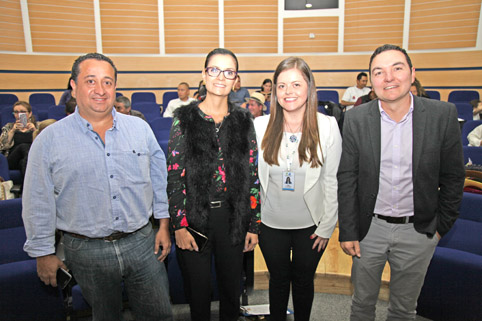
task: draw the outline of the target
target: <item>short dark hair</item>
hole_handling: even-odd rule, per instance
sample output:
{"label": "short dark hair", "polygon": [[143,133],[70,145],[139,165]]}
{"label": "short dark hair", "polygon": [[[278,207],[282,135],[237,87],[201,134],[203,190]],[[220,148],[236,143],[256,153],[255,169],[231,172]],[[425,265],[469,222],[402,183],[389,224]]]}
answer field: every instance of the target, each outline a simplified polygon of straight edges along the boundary
{"label": "short dark hair", "polygon": [[124,96],[120,96],[116,97],[116,102],[123,103],[125,108],[127,108],[131,107],[131,103],[129,99],[130,98],[128,98]]}
{"label": "short dark hair", "polygon": [[365,72],[361,72],[357,75],[357,79],[358,81],[361,80],[362,77],[368,77],[366,73]]}
{"label": "short dark hair", "polygon": [[210,60],[212,56],[217,55],[228,55],[232,57],[235,61],[236,67],[236,73],[238,70],[239,66],[237,58],[235,54],[231,51],[227,49],[223,48],[217,48],[208,53],[208,55],[206,56],[204,68],[207,68]]}
{"label": "short dark hair", "polygon": [[113,68],[115,72],[115,83],[117,80],[117,70],[112,60],[106,56],[102,54],[98,53],[88,53],[88,54],[78,57],[74,62],[71,73],[71,79],[73,79],[77,84],[77,79],[80,72],[79,67],[80,63],[84,61],[89,59],[93,59],[101,61],[105,61],[109,63]]}
{"label": "short dark hair", "polygon": [[411,60],[406,51],[402,48],[396,45],[389,44],[385,44],[385,45],[378,47],[373,53],[370,59],[369,66],[369,71],[371,75],[371,68],[372,62],[376,56],[385,51],[394,50],[402,52],[404,55],[411,70],[413,68]]}
{"label": "short dark hair", "polygon": [[186,82],[182,82],[178,84],[178,88],[180,85],[184,85],[187,86],[188,90],[190,88],[189,84]]}

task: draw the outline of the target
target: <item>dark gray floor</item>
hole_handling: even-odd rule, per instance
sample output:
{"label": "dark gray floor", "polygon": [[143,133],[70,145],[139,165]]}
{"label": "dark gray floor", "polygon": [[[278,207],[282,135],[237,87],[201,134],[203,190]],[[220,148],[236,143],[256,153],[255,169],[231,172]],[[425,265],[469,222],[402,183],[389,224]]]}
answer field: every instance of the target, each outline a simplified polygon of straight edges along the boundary
{"label": "dark gray floor", "polygon": [[[312,310],[311,321],[344,321],[349,320],[351,296],[331,294],[315,293],[315,296]],[[268,294],[267,290],[256,290],[249,297],[249,305],[268,304]],[[189,321],[189,305],[173,305],[174,321]],[[387,307],[388,303],[384,301],[379,301],[377,305],[377,315],[375,320],[378,321],[386,320]],[[218,302],[212,302],[212,320],[218,320]],[[129,310],[124,313],[125,321],[133,321],[134,319]],[[429,319],[417,316],[416,321],[430,321]],[[287,317],[287,320],[291,321],[295,319],[292,315]],[[82,318],[81,321],[86,321],[91,320],[91,318]],[[289,307],[292,308],[292,304],[290,299]]]}

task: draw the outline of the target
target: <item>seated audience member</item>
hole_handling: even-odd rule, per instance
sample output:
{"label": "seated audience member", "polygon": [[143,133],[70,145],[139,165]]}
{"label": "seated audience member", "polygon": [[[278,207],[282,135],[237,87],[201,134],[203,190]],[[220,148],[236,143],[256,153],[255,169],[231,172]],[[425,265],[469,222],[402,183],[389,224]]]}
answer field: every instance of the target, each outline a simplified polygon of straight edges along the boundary
{"label": "seated audience member", "polygon": [[254,118],[264,115],[264,110],[266,110],[266,106],[264,105],[265,101],[265,97],[262,93],[258,92],[253,92],[249,98],[246,98],[246,102],[248,103],[248,107],[247,107]]}
{"label": "seated audience member", "polygon": [[241,87],[241,79],[239,75],[237,77],[237,81],[235,82],[231,92],[230,93],[228,98],[230,102],[239,107],[245,107],[245,99],[250,97],[250,95],[247,89],[243,87]]}
{"label": "seated audience member", "polygon": [[[8,123],[2,128],[2,132],[0,136],[0,150],[7,158],[10,171],[11,170],[20,170],[22,177],[24,177],[27,163],[28,155],[33,138],[32,134],[37,129],[37,123],[32,114],[32,109],[30,104],[24,101],[17,101],[13,106],[13,114],[16,120],[15,123]],[[26,115],[26,126],[22,121],[23,117],[22,115]]]}
{"label": "seated audience member", "polygon": [[482,125],[480,125],[475,128],[468,134],[467,138],[469,142],[469,146],[479,147],[482,146]]}
{"label": "seated audience member", "polygon": [[482,101],[475,99],[477,100],[473,100],[470,102],[473,108],[473,120],[479,120],[481,119],[482,109]]}
{"label": "seated audience member", "polygon": [[346,107],[346,111],[354,107],[354,103],[358,100],[357,99],[362,96],[370,93],[371,89],[367,87],[368,79],[366,72],[360,72],[357,76],[356,86],[348,87],[344,94],[340,103],[341,105]]}
{"label": "seated audience member", "polygon": [[120,96],[116,98],[115,105],[114,105],[117,112],[138,117],[146,121],[146,119],[144,115],[140,112],[136,110],[132,110],[131,107],[131,103],[129,99],[124,96]]}
{"label": "seated audience member", "polygon": [[74,114],[77,103],[75,98],[74,97],[70,97],[72,98],[65,104],[65,111],[66,115]]}
{"label": "seated audience member", "polygon": [[54,119],[48,119],[38,122],[38,127],[34,132],[32,136],[32,141],[35,140],[35,139],[40,133],[42,131],[47,127],[52,124],[56,122],[56,120]]}
{"label": "seated audience member", "polygon": [[358,98],[354,105],[354,107],[368,102],[372,100],[377,98],[377,96],[373,89],[366,95],[362,96]]}
{"label": "seated audience member", "polygon": [[173,99],[169,102],[163,115],[164,118],[172,118],[173,116],[174,111],[178,108],[182,106],[190,104],[191,102],[197,100],[194,98],[189,97],[190,90],[189,89],[189,84],[185,82],[181,82],[178,86],[177,90],[179,98],[175,99]]}
{"label": "seated audience member", "polygon": [[263,82],[260,90],[257,91],[255,91],[263,94],[265,98],[265,101],[269,102],[271,98],[272,87],[272,83],[271,79],[265,79]]}
{"label": "seated audience member", "polygon": [[68,90],[65,90],[61,96],[60,100],[59,101],[59,105],[66,105],[66,104],[72,97],[71,93],[72,89],[71,85],[70,84],[71,78],[69,78],[67,89]]}
{"label": "seated audience member", "polygon": [[410,90],[412,94],[412,95],[420,97],[429,98],[430,98],[426,93],[424,88],[421,84],[419,80],[416,77],[415,80],[412,84]]}

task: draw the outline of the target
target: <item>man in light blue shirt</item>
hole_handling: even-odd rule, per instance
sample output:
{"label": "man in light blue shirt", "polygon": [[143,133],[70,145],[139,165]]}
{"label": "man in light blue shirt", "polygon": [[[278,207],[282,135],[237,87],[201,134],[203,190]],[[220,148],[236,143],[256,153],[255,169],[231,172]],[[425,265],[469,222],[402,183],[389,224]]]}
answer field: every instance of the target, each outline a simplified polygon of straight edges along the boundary
{"label": "man in light blue shirt", "polygon": [[[169,220],[166,189],[167,177],[165,158],[148,124],[139,118],[117,113],[114,109],[117,70],[110,59],[100,54],[88,54],[77,58],[72,68],[72,94],[78,100],[75,113],[50,126],[37,137],[30,151],[23,196],[23,216],[27,237],[24,249],[31,256],[36,258],[39,277],[46,285],[57,286],[56,273],[59,268],[70,269],[80,286],[84,297],[92,307],[94,320],[122,320],[122,281],[126,289],[133,312],[138,320],[172,320],[166,271],[162,262],[170,251]],[[64,236],[65,264],[55,254],[55,229],[62,231]],[[149,221],[151,214],[160,221],[160,227],[155,237]],[[158,258],[159,248],[163,249]]]}

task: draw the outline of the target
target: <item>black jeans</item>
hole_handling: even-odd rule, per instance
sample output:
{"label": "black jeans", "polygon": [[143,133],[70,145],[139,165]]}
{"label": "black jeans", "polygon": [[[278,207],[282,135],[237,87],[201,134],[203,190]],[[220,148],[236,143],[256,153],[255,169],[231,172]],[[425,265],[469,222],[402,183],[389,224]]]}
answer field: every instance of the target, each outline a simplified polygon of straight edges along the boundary
{"label": "black jeans", "polygon": [[31,145],[31,143],[22,143],[14,148],[10,151],[7,157],[9,168],[11,170],[20,170],[21,172],[22,180],[24,176],[26,169],[28,157],[29,150]]}
{"label": "black jeans", "polygon": [[221,321],[237,320],[239,315],[240,303],[241,279],[243,264],[243,256],[244,242],[234,247],[231,243],[229,232],[229,217],[231,209],[227,208],[215,208],[210,210],[209,217],[209,229],[207,235],[209,240],[203,251],[199,252],[184,250],[176,247],[177,258],[183,275],[185,294],[190,304],[191,320],[195,321],[197,320],[202,321],[211,320],[210,311],[212,289],[211,284],[211,270],[212,256],[214,253],[214,260],[219,293],[220,308],[219,312]]}
{"label": "black jeans", "polygon": [[314,276],[318,264],[324,251],[319,252],[311,248],[314,242],[310,237],[314,232],[317,226],[300,229],[287,230],[271,228],[261,223],[259,240],[259,244],[268,268],[270,276],[269,285],[270,320],[286,320],[286,312],[288,304],[290,288],[290,283],[292,283],[293,295],[294,315],[296,321],[309,321],[314,295]]}

